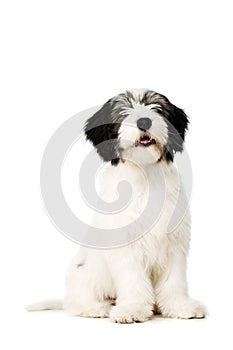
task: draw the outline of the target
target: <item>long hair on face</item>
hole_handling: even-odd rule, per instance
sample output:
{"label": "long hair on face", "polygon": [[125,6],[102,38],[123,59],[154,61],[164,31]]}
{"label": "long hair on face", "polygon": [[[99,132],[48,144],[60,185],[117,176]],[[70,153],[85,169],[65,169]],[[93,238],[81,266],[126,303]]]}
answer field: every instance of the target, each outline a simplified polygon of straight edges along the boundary
{"label": "long hair on face", "polygon": [[167,131],[166,143],[162,144],[162,148],[160,160],[164,160],[168,162],[172,162],[176,152],[182,152],[186,132],[188,128],[188,118],[184,110],[171,103],[168,98],[163,95],[150,90],[143,89],[139,90],[133,90],[122,93],[110,99],[90,118],[86,122],[84,129],[86,137],[95,147],[101,158],[106,162],[110,161],[112,165],[117,165],[120,160],[124,160],[119,138],[119,132],[122,122],[135,110],[135,128],[137,127],[138,121],[142,116],[136,113],[138,106],[146,107],[143,113],[143,118],[146,111],[150,111],[150,116],[153,112],[152,121],[160,118],[161,122],[165,123]]}

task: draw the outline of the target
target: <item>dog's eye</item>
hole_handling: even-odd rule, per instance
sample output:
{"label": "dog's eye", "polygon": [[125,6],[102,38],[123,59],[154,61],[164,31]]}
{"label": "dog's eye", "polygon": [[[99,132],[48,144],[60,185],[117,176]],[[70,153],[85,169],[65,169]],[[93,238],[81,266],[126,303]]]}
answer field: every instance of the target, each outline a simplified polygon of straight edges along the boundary
{"label": "dog's eye", "polygon": [[158,113],[162,113],[163,111],[161,107],[153,107],[150,109]]}

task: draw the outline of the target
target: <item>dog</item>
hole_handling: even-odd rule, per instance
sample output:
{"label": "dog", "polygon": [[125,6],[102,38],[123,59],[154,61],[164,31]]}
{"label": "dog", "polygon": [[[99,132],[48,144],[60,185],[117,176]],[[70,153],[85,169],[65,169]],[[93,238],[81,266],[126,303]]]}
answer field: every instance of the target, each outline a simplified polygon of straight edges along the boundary
{"label": "dog", "polygon": [[[79,253],[72,261],[67,273],[66,282],[66,292],[63,301],[47,301],[28,306],[28,311],[51,309],[62,309],[70,315],[96,318],[109,317],[113,322],[122,323],[143,322],[149,320],[153,314],[159,313],[166,317],[187,319],[194,318],[205,318],[206,308],[202,303],[189,297],[186,274],[187,258],[189,249],[191,218],[179,173],[174,161],[175,154],[182,151],[189,120],[185,112],[173,104],[163,95],[147,89],[137,89],[124,92],[110,99],[92,116],[88,119],[84,127],[86,138],[92,144],[105,165],[98,174],[98,194],[104,201],[109,202],[116,200],[118,193],[118,182],[127,181],[131,186],[133,193],[131,200],[124,210],[116,212],[103,218],[100,214],[93,218],[94,225],[111,231],[122,226],[126,227],[125,244],[112,248],[81,247]],[[171,220],[174,211],[178,212],[178,220],[171,226]]]}

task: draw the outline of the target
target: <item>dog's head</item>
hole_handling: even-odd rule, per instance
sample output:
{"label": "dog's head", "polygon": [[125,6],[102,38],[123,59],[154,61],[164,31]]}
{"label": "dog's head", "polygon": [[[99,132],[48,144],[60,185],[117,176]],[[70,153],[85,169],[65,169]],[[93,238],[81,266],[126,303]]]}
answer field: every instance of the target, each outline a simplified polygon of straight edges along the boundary
{"label": "dog's head", "polygon": [[186,132],[188,125],[188,119],[184,111],[174,105],[164,96],[151,90],[142,89],[127,91],[112,98],[103,105],[101,109],[88,119],[84,128],[87,139],[96,147],[97,151],[104,161],[111,161],[112,165],[117,165],[121,159],[123,162],[126,159],[141,163],[153,163],[164,160],[168,162],[173,161],[174,153],[182,151]]}

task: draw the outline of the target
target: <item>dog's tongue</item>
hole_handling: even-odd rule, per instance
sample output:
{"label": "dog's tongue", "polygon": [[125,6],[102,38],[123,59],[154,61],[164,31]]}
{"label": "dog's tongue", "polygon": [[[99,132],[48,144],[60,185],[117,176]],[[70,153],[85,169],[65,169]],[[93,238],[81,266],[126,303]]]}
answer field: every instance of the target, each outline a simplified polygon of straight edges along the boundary
{"label": "dog's tongue", "polygon": [[144,136],[140,138],[140,143],[145,144],[149,143],[150,142],[150,138],[148,136]]}

